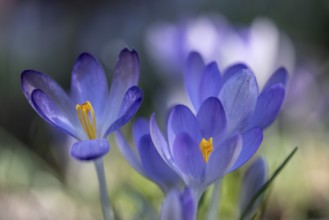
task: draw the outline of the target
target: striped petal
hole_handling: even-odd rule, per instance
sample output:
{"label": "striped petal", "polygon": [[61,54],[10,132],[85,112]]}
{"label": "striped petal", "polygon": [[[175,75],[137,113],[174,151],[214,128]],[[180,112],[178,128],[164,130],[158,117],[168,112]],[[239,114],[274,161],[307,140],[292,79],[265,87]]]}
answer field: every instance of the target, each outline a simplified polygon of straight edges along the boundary
{"label": "striped petal", "polygon": [[261,129],[257,128],[254,128],[247,131],[242,135],[243,143],[240,155],[234,165],[231,167],[229,172],[231,172],[240,167],[250,159],[257,151],[263,139],[263,133]]}
{"label": "striped petal", "polygon": [[31,95],[31,102],[35,109],[42,118],[52,125],[56,127],[74,137],[78,139],[88,139],[83,131],[82,133],[81,124],[72,124],[73,119],[68,117],[65,111],[62,111],[60,104],[55,102],[45,93],[39,89],[34,89]]}
{"label": "striped petal", "polygon": [[[142,92],[137,86],[132,86],[126,93],[123,99],[118,115],[115,119],[115,120],[109,127],[105,133],[104,136],[105,137],[128,122],[135,114],[138,110],[142,102],[143,93]],[[105,127],[106,129],[107,124],[103,121]]]}
{"label": "striped petal", "polygon": [[184,73],[184,78],[185,84],[189,98],[195,110],[198,110],[201,103],[200,100],[200,87],[202,75],[203,72],[205,67],[204,63],[199,53],[195,52],[191,52],[193,53],[190,53],[187,59],[186,66]]}
{"label": "striped petal", "polygon": [[[39,113],[40,107],[38,108],[34,105],[38,101],[32,102],[32,93],[36,90],[40,90],[40,91],[36,93],[40,93],[41,90],[46,95],[47,102],[51,104],[53,107],[56,106],[56,114],[60,115],[60,118],[62,118],[62,121],[68,121],[64,124],[68,124],[68,127],[75,127],[76,131],[80,129],[75,126],[80,125],[76,113],[75,106],[62,88],[49,76],[37,71],[33,70],[24,70],[21,75],[21,86],[24,94],[27,99],[32,107],[38,112],[40,116],[53,125],[56,125],[50,121],[52,120],[45,119],[48,117],[44,113],[40,112]],[[74,132],[73,129],[63,129],[66,130],[71,130],[66,132],[76,137],[82,134],[83,135],[81,131]],[[45,95],[38,95],[39,99],[41,96],[45,98]]]}
{"label": "striped petal", "polygon": [[224,108],[227,117],[228,131],[229,133],[235,129],[240,129],[243,124],[254,110],[257,102],[258,94],[258,88],[255,76],[249,69],[241,69],[233,74],[229,77],[221,89],[219,94],[219,98]]}
{"label": "striped petal", "polygon": [[115,67],[114,73],[111,84],[110,91],[106,106],[104,106],[104,113],[103,122],[108,125],[113,123],[120,112],[120,104],[124,98],[129,88],[137,86],[139,78],[139,61],[137,53],[135,50],[129,51],[128,49],[124,49],[120,52],[118,60]]}
{"label": "striped petal", "polygon": [[98,61],[91,55],[87,53],[82,53],[77,59],[73,68],[71,80],[71,94],[72,98],[75,102],[75,104],[79,104],[84,103],[88,101],[92,104],[97,118],[101,118],[104,110],[104,104],[108,96],[108,84],[105,73],[102,67]]}

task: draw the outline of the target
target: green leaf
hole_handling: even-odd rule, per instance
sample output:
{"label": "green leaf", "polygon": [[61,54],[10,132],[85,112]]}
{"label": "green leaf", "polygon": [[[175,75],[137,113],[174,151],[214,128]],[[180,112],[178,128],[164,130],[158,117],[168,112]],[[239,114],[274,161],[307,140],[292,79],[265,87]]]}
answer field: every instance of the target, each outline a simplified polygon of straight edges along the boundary
{"label": "green leaf", "polygon": [[240,219],[241,220],[245,219],[249,211],[253,206],[256,201],[270,186],[274,180],[279,174],[294,155],[298,149],[298,147],[295,147],[292,151],[286,158],[282,163],[274,172],[272,175],[263,186],[256,194],[251,200],[246,208],[242,213]]}

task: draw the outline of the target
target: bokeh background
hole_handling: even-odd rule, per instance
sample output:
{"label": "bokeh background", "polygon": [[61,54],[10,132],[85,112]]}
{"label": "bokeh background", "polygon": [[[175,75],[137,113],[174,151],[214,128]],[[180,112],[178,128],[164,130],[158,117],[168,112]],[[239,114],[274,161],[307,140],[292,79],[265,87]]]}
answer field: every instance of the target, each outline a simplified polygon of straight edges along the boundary
{"label": "bokeh background", "polygon": [[[90,52],[100,60],[110,80],[118,53],[123,47],[134,48],[139,53],[141,65],[140,85],[144,92],[143,104],[137,116],[149,117],[152,111],[164,116],[167,108],[172,104],[186,101],[182,92],[181,69],[175,67],[166,56],[162,58],[161,50],[169,49],[164,42],[169,36],[162,34],[163,41],[155,41],[151,32],[165,24],[174,27],[205,17],[219,17],[234,30],[247,30],[259,19],[270,25],[268,37],[278,34],[289,44],[283,47],[289,51],[278,55],[278,59],[289,66],[290,76],[285,103],[278,119],[265,133],[265,137],[259,153],[268,160],[270,175],[296,145],[300,148],[297,154],[275,181],[268,193],[263,215],[264,219],[329,219],[329,118],[327,113],[329,105],[329,0],[310,1],[306,0],[246,0],[217,1],[185,0],[152,1],[148,0],[99,1],[40,1],[0,0],[0,219],[101,219],[95,170],[93,163],[80,163],[69,156],[70,144],[73,140],[51,127],[38,116],[29,105],[21,91],[19,74],[26,69],[35,69],[50,75],[68,91],[72,67],[77,56],[84,51]],[[121,219],[156,219],[163,196],[157,187],[134,171],[119,153],[111,136],[111,152],[105,158],[109,191],[114,210]],[[223,219],[233,219],[237,217],[238,183],[245,167],[228,175],[224,180],[220,212]],[[132,124],[127,124],[123,131],[129,136]],[[272,56],[273,50],[266,51],[266,44],[262,56]],[[221,45],[226,51],[234,50],[227,46]],[[206,31],[200,35],[208,36]],[[220,42],[215,47],[221,48]]]}

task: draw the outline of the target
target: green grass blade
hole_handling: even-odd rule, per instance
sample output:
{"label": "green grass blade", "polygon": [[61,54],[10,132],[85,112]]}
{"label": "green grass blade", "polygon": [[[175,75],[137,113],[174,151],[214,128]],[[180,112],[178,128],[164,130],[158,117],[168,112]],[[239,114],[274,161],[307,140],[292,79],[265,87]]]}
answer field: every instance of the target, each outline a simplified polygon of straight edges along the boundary
{"label": "green grass blade", "polygon": [[298,147],[295,147],[292,151],[286,158],[282,163],[274,172],[264,185],[256,194],[251,200],[245,210],[243,211],[241,216],[240,219],[241,220],[245,219],[249,211],[253,206],[257,199],[267,190],[274,180],[279,174],[294,155],[298,149]]}

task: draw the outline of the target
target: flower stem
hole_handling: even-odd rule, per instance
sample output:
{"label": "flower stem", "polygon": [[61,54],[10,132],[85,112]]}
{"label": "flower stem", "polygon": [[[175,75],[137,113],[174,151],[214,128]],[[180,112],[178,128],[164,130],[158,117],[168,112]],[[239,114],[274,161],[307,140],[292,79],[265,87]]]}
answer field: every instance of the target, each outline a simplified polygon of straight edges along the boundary
{"label": "flower stem", "polygon": [[107,190],[106,181],[103,163],[103,159],[101,158],[96,160],[95,161],[95,165],[98,179],[99,185],[99,189],[100,199],[102,207],[102,211],[104,219],[105,220],[112,220],[111,212],[110,207],[110,203],[108,198],[108,194]]}
{"label": "flower stem", "polygon": [[217,216],[218,212],[219,201],[220,195],[221,181],[219,178],[214,184],[213,188],[212,197],[210,202],[209,207],[207,218],[207,220],[217,220],[220,218]]}

